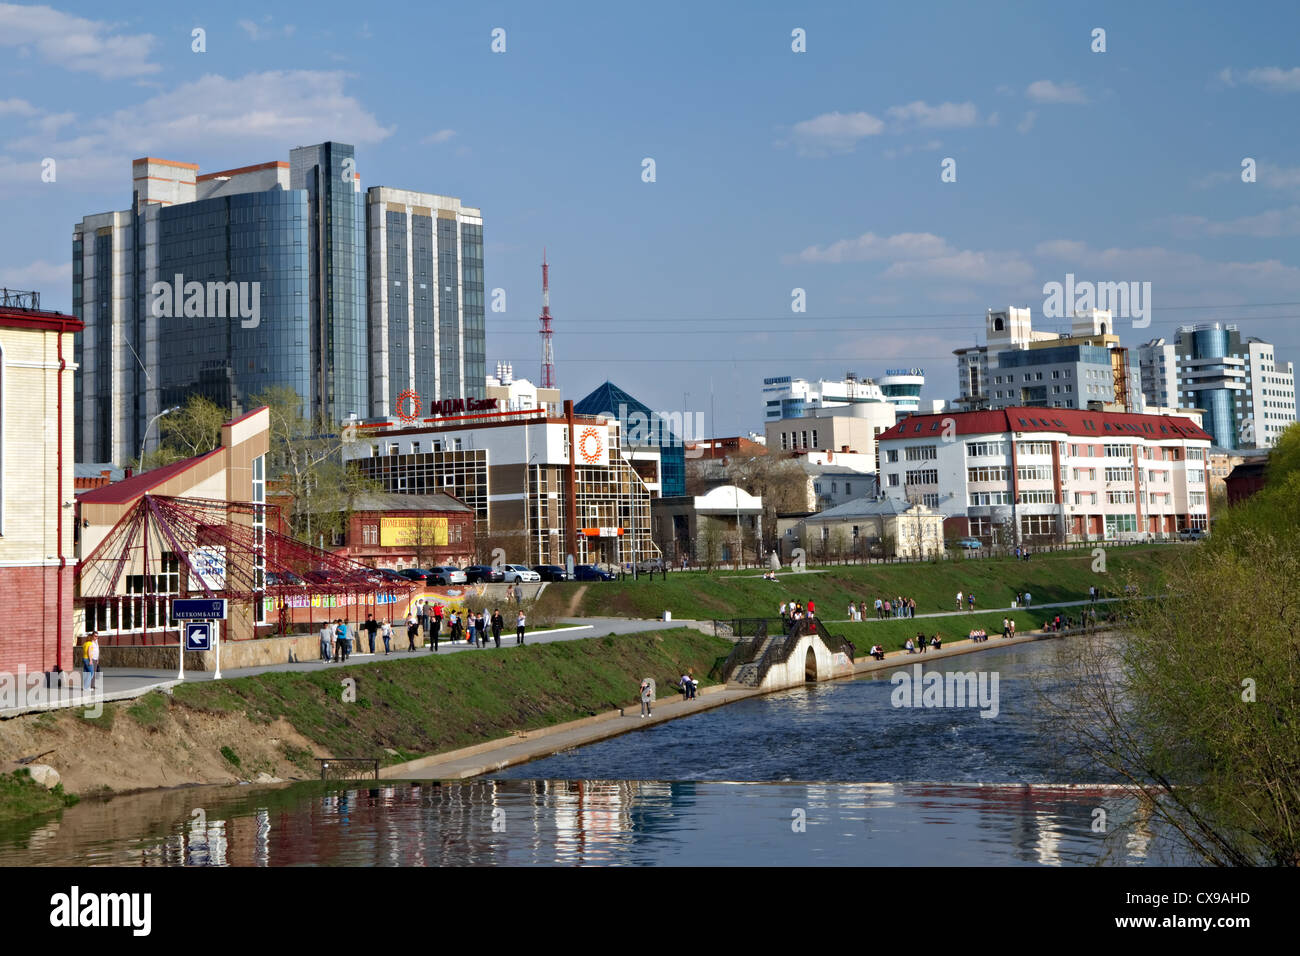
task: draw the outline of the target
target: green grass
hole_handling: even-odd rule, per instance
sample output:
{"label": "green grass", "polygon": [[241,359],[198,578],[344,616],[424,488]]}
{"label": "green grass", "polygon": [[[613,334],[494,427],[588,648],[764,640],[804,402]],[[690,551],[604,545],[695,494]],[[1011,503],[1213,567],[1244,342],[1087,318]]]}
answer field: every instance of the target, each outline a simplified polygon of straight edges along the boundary
{"label": "green grass", "polygon": [[134,719],[143,727],[150,730],[157,730],[161,728],[168,708],[168,696],[158,691],[152,691],[138,699],[126,709],[127,714]]}
{"label": "green grass", "polygon": [[224,759],[235,768],[239,769],[241,765],[240,759],[233,749],[228,746],[221,746],[220,752]]}
{"label": "green grass", "polygon": [[[242,712],[260,724],[282,717],[327,753],[338,756],[381,756],[387,764],[507,736],[511,732],[539,728],[634,704],[641,677],[655,677],[661,697],[678,693],[669,685],[690,667],[705,685],[711,667],[731,650],[731,643],[687,628],[511,648],[509,653],[433,655],[387,662],[382,667],[366,666],[311,673],[275,672],[248,677],[183,685],[174,689],[173,705],[208,712]],[[356,703],[344,702],[344,679],[355,680]]]}
{"label": "green grass", "polygon": [[[830,633],[844,636],[854,643],[858,660],[865,659],[872,644],[881,643],[887,651],[903,649],[907,639],[923,631],[928,639],[937,632],[944,643],[966,639],[972,629],[983,628],[989,636],[990,644],[1001,635],[1003,617],[1015,619],[1017,635],[1041,628],[1044,622],[1058,612],[1032,609],[1026,611],[1004,612],[977,612],[946,617],[854,622],[829,622],[824,624]],[[1099,611],[1099,621],[1103,613]]]}
{"label": "green grass", "polygon": [[65,793],[61,783],[49,790],[32,779],[27,769],[21,768],[9,774],[0,774],[0,824],[58,810],[77,803],[79,798],[74,795]]}
{"label": "green grass", "polygon": [[[1167,566],[1187,551],[1183,545],[1138,545],[1105,549],[1106,574],[1093,573],[1094,555],[1090,549],[1034,555],[1028,563],[1010,558],[962,559],[907,564],[831,565],[796,574],[783,570],[776,584],[762,579],[760,570],[671,573],[664,578],[588,583],[574,615],[658,618],[666,608],[677,618],[702,620],[747,617],[775,617],[782,600],[816,601],[818,616],[828,619],[847,618],[847,603],[902,595],[916,599],[918,614],[953,610],[956,591],[974,592],[979,607],[1007,607],[1018,591],[1030,591],[1034,605],[1087,598],[1089,585],[1099,585],[1105,594],[1121,593],[1130,575],[1146,592],[1159,589]],[[563,582],[548,585],[539,602],[552,614],[563,614],[579,583]]]}

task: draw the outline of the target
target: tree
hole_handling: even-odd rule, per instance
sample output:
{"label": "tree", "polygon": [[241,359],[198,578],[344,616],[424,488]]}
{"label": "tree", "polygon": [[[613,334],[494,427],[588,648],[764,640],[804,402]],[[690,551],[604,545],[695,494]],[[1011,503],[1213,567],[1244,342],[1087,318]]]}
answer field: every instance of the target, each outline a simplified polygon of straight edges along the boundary
{"label": "tree", "polygon": [[1063,701],[1048,704],[1059,712],[1076,760],[1095,769],[1099,765],[1136,788],[1146,805],[1197,858],[1219,865],[1300,865],[1300,696],[1297,692],[1296,661],[1300,659],[1300,608],[1294,585],[1300,578],[1300,455],[1295,454],[1298,431],[1269,469],[1269,484],[1254,497],[1224,510],[1210,539],[1183,554],[1167,574],[1165,595],[1125,604],[1122,642],[1076,642],[1064,668],[1065,685],[1074,689]]}
{"label": "tree", "polygon": [[831,553],[836,560],[843,562],[848,541],[848,537],[845,528],[841,525],[837,525],[831,530],[830,537],[830,547]]}
{"label": "tree", "polygon": [[190,396],[183,405],[173,412],[157,419],[158,442],[155,448],[145,454],[143,461],[138,460],[134,463],[138,469],[145,470],[159,467],[209,452],[218,447],[221,441],[221,427],[229,418],[228,412],[205,397],[196,394]]}
{"label": "tree", "polygon": [[732,482],[751,494],[762,498],[762,527],[766,530],[773,547],[778,514],[802,513],[809,510],[807,497],[808,475],[798,463],[791,459],[779,459],[769,455],[732,461],[728,469]]}
{"label": "tree", "polygon": [[701,518],[703,526],[700,530],[700,542],[703,547],[703,556],[707,569],[712,570],[719,559],[722,544],[723,530],[716,521],[706,516]]}
{"label": "tree", "polygon": [[275,484],[277,492],[289,499],[286,519],[294,536],[308,543],[319,541],[322,535],[328,540],[346,529],[356,496],[363,493],[382,491],[382,484],[344,465],[342,458],[343,435],[336,426],[323,420],[310,420],[304,416],[305,401],[291,388],[278,385],[252,398],[253,406],[265,405],[269,408],[270,428],[270,447],[267,457],[267,478]]}

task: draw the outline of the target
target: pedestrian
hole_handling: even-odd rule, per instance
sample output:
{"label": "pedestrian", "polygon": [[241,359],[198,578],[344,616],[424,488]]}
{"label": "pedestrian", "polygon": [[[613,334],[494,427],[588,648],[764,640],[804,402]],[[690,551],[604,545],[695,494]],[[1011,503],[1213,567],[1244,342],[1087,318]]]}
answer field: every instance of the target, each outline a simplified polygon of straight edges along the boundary
{"label": "pedestrian", "polygon": [[652,716],[651,706],[654,694],[654,683],[648,678],[644,678],[640,685],[639,692],[639,696],[641,704],[641,718]]}
{"label": "pedestrian", "polygon": [[421,627],[421,632],[426,641],[430,639],[431,625],[431,609],[429,603],[422,601],[419,606],[419,610],[418,614]]}
{"label": "pedestrian", "polygon": [[963,595],[962,591],[959,590],[956,595],[956,610],[959,611],[962,609]]}
{"label": "pedestrian", "polygon": [[1032,597],[1030,592],[1026,591],[1024,594],[1024,607],[1030,607]]}
{"label": "pedestrian", "polygon": [[92,689],[96,688],[100,674],[100,647],[97,632],[91,632],[91,652],[92,674],[91,685]]}
{"label": "pedestrian", "polygon": [[385,649],[385,656],[389,655],[391,651],[391,645],[392,631],[391,620],[386,619],[382,627],[381,634]]}
{"label": "pedestrian", "polygon": [[351,652],[351,640],[346,622],[341,619],[336,619],[336,662],[346,662]]}
{"label": "pedestrian", "polygon": [[486,647],[488,639],[487,623],[487,619],[485,611],[481,610],[477,614],[476,619],[477,643],[479,647]]}
{"label": "pedestrian", "polygon": [[460,639],[461,633],[461,623],[459,614],[456,610],[452,610],[449,617],[449,639],[453,646]]}
{"label": "pedestrian", "polygon": [[517,615],[516,633],[517,639],[517,645],[522,645],[525,643],[526,621],[526,617],[524,612],[520,610]]}
{"label": "pedestrian", "polygon": [[916,603],[914,598],[908,598],[908,614],[909,618],[914,618],[915,616]]}
{"label": "pedestrian", "polygon": [[521,582],[517,581],[513,590],[513,595],[517,606],[521,606],[523,594],[521,584]]}
{"label": "pedestrian", "polygon": [[444,610],[442,605],[438,604],[434,608],[433,614],[431,619],[432,629],[432,643],[433,649],[436,653],[439,638],[439,634],[443,622]]}
{"label": "pedestrian", "polygon": [[504,625],[504,620],[499,608],[494,608],[491,619],[491,626],[494,643],[496,648],[500,648],[501,644],[500,636]]}
{"label": "pedestrian", "polygon": [[1007,636],[1014,638],[1015,634],[1015,627],[1016,627],[1014,619],[1009,619],[1009,635]]}
{"label": "pedestrian", "polygon": [[878,597],[874,600],[875,611],[876,609],[877,619],[883,619],[885,615],[883,607],[883,601]]}
{"label": "pedestrian", "polygon": [[975,600],[973,592],[967,594],[968,608],[970,612],[973,612],[975,605]]}
{"label": "pedestrian", "polygon": [[416,635],[418,628],[418,620],[413,610],[408,614],[407,623],[408,647],[408,651],[414,651]]}
{"label": "pedestrian", "polygon": [[82,649],[82,666],[83,670],[82,687],[83,692],[90,690],[94,675],[93,652],[93,645],[95,637],[95,632],[91,632],[84,643]]}
{"label": "pedestrian", "polygon": [[1008,618],[1004,617],[1002,623],[1002,634],[1003,638],[1008,638],[1010,635],[1010,627]]}
{"label": "pedestrian", "polygon": [[891,603],[888,599],[883,602],[883,616],[887,618],[892,616]]}
{"label": "pedestrian", "polygon": [[466,643],[472,645],[476,643],[476,620],[475,615],[471,612],[467,612],[466,617]]}
{"label": "pedestrian", "polygon": [[807,605],[807,609],[808,617],[811,618],[815,617],[815,606],[814,602],[811,598]]}
{"label": "pedestrian", "polygon": [[372,614],[368,615],[367,620],[363,626],[368,636],[369,650],[371,655],[376,654],[376,636],[379,630],[379,625]]}
{"label": "pedestrian", "polygon": [[320,658],[322,662],[330,662],[332,656],[333,632],[333,628],[329,622],[323,623],[319,634],[320,646]]}
{"label": "pedestrian", "polygon": [[917,637],[917,643],[919,651],[923,654],[928,651],[928,643],[925,636],[922,632],[918,632]]}

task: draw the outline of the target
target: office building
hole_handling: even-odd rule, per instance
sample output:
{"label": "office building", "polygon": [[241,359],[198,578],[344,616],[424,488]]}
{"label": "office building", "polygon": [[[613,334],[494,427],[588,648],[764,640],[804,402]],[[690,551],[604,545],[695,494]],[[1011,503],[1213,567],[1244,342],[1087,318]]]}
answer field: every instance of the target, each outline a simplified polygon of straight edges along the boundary
{"label": "office building", "polygon": [[889,371],[879,379],[863,378],[850,371],[842,380],[820,380],[813,382],[789,376],[766,377],[763,381],[762,391],[765,423],[809,415],[816,409],[844,407],[861,404],[889,404],[899,415],[918,411],[920,392],[925,383],[924,369],[898,369]]}
{"label": "office building", "polygon": [[1271,447],[1290,423],[1296,420],[1294,365],[1276,361],[1273,345],[1255,337],[1242,337],[1236,324],[1207,323],[1178,328],[1176,340],[1153,339],[1139,350],[1143,390],[1149,402],[1167,405],[1193,405],[1205,410],[1205,428],[1223,449]]}
{"label": "office building", "polygon": [[896,407],[887,402],[863,403],[810,409],[806,415],[766,422],[766,444],[770,453],[831,452],[833,457],[841,454],[865,456],[869,461],[876,461],[877,438],[897,422]]}
{"label": "office building", "polygon": [[196,164],[153,158],[134,160],[131,209],[85,216],[73,229],[73,310],[87,325],[76,346],[77,459],[126,465],[137,456],[159,413],[199,393],[236,415],[272,386],[290,388],[303,398],[302,412],[329,422],[396,413],[395,399],[410,389],[426,408],[446,398],[482,398],[485,386],[481,215],[451,198],[376,187],[363,195],[354,150],[347,144],[329,142],[290,150],[289,162],[277,161],[200,175]]}
{"label": "office building", "polygon": [[1130,540],[1176,534],[1180,529],[1208,527],[1207,460],[1212,436],[1185,417],[1029,407],[1010,407],[1005,409],[907,418],[880,437],[882,491],[887,497],[919,502],[946,513],[948,536],[974,536],[989,544],[1110,539]]}
{"label": "office building", "polygon": [[459,499],[474,510],[476,538],[492,536],[508,539],[506,563],[564,563],[570,553],[577,563],[621,564],[660,557],[650,534],[651,487],[638,474],[643,468],[658,473],[657,463],[642,459],[634,463],[625,456],[619,420],[578,414],[567,401],[563,416],[550,416],[545,409],[483,412],[422,420],[408,427],[394,421],[364,423],[358,429],[358,441],[343,445],[345,464],[378,481],[388,493],[424,495],[443,493]]}
{"label": "office building", "polygon": [[574,405],[575,412],[582,415],[612,417],[620,423],[624,456],[634,464],[642,478],[659,497],[676,497],[685,495],[685,460],[687,439],[703,437],[702,414],[694,424],[690,420],[690,412],[684,409],[681,414],[656,412],[608,380]]}

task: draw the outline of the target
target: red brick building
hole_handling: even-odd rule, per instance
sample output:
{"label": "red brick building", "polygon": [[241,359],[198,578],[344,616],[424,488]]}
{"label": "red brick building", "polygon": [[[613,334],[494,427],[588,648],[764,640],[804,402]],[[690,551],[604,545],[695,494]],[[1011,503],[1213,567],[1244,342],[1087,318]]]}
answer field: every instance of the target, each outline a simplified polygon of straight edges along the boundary
{"label": "red brick building", "polygon": [[336,553],[371,566],[398,569],[452,564],[462,566],[473,563],[475,550],[475,513],[471,507],[453,496],[440,493],[419,495],[378,492],[358,495],[354,501],[353,510],[343,545]]}

